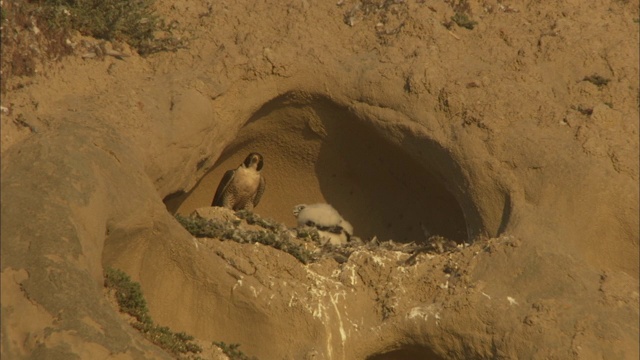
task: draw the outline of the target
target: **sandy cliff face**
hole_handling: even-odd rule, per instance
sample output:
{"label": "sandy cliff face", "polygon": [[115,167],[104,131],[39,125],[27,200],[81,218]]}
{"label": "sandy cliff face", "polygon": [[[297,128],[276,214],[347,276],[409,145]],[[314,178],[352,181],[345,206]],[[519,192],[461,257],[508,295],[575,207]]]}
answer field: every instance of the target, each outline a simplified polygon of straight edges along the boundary
{"label": "sandy cliff face", "polygon": [[[142,58],[65,59],[45,76],[18,80],[2,101],[10,111],[2,119],[2,356],[9,358],[167,357],[124,324],[102,294],[103,268],[119,267],[141,283],[155,321],[205,340],[242,344],[243,351],[264,359],[527,358],[638,358],[638,1],[509,5],[499,2],[469,2],[475,29],[444,26],[455,13],[449,2],[409,1],[368,8],[369,2],[212,3],[195,0],[157,4],[167,18],[177,20],[191,42],[189,49]],[[343,264],[328,259],[305,266],[286,253],[264,246],[192,238],[167,211],[185,213],[209,204],[223,171],[237,166],[250,150],[264,154],[267,191],[255,212],[292,226],[294,204],[329,201],[354,225],[356,236],[424,242],[424,231],[473,244],[450,253],[420,255],[409,264],[405,254],[383,249],[356,251]],[[611,80],[602,87],[584,79],[595,74]],[[36,133],[13,123],[18,116],[38,129]]]}

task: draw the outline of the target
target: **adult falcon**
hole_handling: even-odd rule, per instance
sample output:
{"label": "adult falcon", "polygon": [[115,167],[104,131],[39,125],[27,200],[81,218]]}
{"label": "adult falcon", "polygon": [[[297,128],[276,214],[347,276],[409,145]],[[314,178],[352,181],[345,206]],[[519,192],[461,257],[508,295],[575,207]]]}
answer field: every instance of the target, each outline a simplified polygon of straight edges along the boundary
{"label": "adult falcon", "polygon": [[211,206],[225,207],[235,211],[244,210],[252,211],[255,206],[257,206],[265,190],[265,180],[260,172],[263,166],[263,158],[261,154],[253,152],[249,154],[238,168],[226,171],[222,179],[219,184],[212,202]]}

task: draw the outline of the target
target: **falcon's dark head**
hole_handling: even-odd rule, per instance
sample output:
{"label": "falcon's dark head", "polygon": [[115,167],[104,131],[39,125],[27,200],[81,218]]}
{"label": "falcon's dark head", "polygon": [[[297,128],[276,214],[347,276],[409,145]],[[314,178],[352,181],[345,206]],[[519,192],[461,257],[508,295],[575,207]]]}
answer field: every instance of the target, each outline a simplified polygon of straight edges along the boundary
{"label": "falcon's dark head", "polygon": [[257,172],[261,170],[263,166],[263,157],[260,153],[253,152],[248,155],[245,159],[243,163],[246,168],[250,168],[252,167],[256,168]]}

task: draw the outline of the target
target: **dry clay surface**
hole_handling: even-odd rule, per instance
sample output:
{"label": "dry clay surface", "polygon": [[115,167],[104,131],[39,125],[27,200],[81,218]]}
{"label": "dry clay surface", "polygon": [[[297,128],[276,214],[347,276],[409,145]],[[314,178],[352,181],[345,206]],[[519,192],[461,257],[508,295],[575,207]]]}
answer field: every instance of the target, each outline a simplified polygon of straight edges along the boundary
{"label": "dry clay surface", "polygon": [[[12,80],[2,99],[2,300],[2,358],[170,358],[141,337],[116,312],[102,291],[105,267],[121,268],[141,284],[154,321],[208,342],[240,343],[242,351],[262,359],[572,359],[638,359],[638,42],[639,1],[527,2],[469,1],[467,12],[477,24],[471,31],[450,23],[455,5],[446,1],[361,2],[351,1],[212,2],[194,1],[157,1],[158,12],[177,23],[180,34],[191,41],[188,49],[141,58],[125,46],[128,58],[83,58],[80,44],[74,55],[42,67],[37,77]],[[255,213],[292,226],[294,204],[329,202],[354,226],[357,237],[423,243],[426,233],[456,240],[461,246],[445,252],[412,255],[390,249],[361,248],[341,262],[330,257],[305,265],[286,253],[267,246],[191,237],[173,218],[173,212],[185,214],[209,205],[223,171],[236,167],[251,150],[264,154],[267,190]],[[584,79],[594,74],[609,80],[605,85]]]}

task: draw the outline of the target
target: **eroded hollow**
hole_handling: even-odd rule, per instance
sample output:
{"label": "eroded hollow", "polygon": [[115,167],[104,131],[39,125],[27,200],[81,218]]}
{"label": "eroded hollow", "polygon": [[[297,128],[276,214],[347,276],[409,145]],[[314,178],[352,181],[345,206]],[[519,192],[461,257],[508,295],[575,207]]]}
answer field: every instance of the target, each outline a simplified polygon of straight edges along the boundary
{"label": "eroded hollow", "polygon": [[370,356],[365,359],[370,360],[414,360],[418,359],[423,360],[442,360],[442,358],[438,356],[430,349],[418,346],[407,346],[402,348],[387,352]]}
{"label": "eroded hollow", "polygon": [[[331,203],[354,227],[356,235],[366,239],[376,236],[382,240],[391,239],[402,242],[425,240],[425,230],[432,235],[441,235],[459,242],[467,240],[467,227],[460,205],[442,182],[427,168],[400,147],[385,139],[372,123],[358,117],[348,109],[320,96],[305,96],[295,93],[279,97],[264,105],[243,127],[234,141],[228,145],[215,166],[190,193],[173,197],[165,201],[170,211],[187,214],[199,207],[209,206],[221,177],[226,170],[236,168],[248,153],[255,151],[261,153],[266,161],[263,172],[267,182],[266,191],[255,212],[264,217],[271,218],[291,226],[296,225],[291,210],[296,204],[322,202]],[[425,145],[424,153],[429,153],[429,148]]]}

